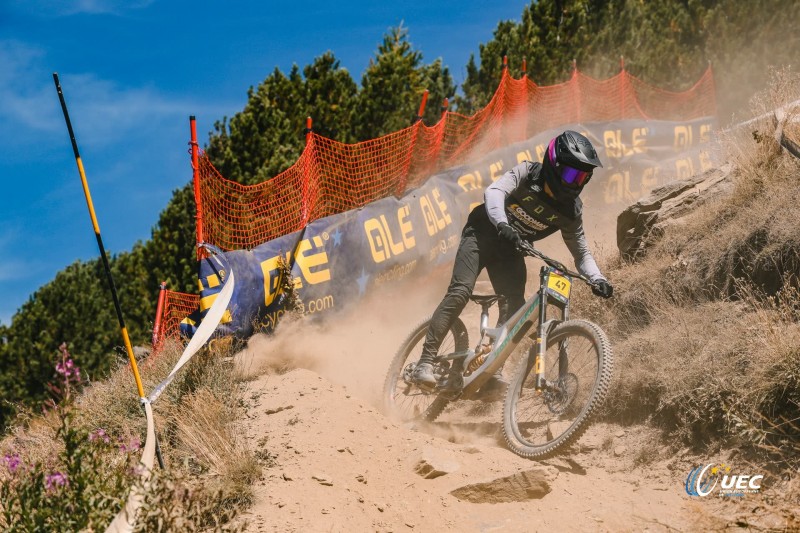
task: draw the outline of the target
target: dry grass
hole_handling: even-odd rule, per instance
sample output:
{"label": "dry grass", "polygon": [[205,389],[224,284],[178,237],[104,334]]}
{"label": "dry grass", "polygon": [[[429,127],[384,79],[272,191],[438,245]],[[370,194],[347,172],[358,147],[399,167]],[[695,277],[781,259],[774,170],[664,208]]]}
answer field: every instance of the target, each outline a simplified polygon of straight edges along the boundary
{"label": "dry grass", "polygon": [[[171,521],[187,530],[210,526],[220,529],[220,518],[232,519],[239,508],[251,500],[253,483],[260,475],[260,467],[244,436],[236,427],[242,419],[244,402],[239,381],[232,362],[232,355],[223,344],[216,343],[213,348],[201,350],[179,374],[154,406],[159,441],[168,470],[166,474],[157,469],[144,515],[148,524]],[[127,365],[122,365],[104,380],[93,383],[76,399],[77,422],[89,432],[101,429],[121,446],[144,440],[145,420],[140,406],[132,373]],[[46,461],[58,454],[63,445],[56,435],[59,419],[52,413],[37,415],[28,413],[20,416],[0,445],[0,452],[20,454],[27,464]],[[151,360],[146,360],[139,366],[145,391],[152,390],[170,371],[180,355],[180,347],[176,345],[167,348]],[[116,458],[109,456],[107,463],[111,469]]]}
{"label": "dry grass", "polygon": [[174,415],[177,438],[176,454],[182,456],[198,473],[211,478],[222,492],[241,502],[249,502],[252,496],[251,485],[261,474],[257,459],[251,451],[246,438],[241,431],[241,415],[240,410],[224,403],[210,389],[202,388],[192,394],[188,395]]}
{"label": "dry grass", "polygon": [[[160,447],[167,469],[153,472],[137,528],[141,531],[164,530],[184,531],[241,529],[245,524],[234,519],[239,509],[251,502],[253,483],[260,477],[261,467],[241,429],[245,404],[242,384],[248,377],[234,362],[234,351],[242,345],[231,337],[211,340],[177,375],[153,406]],[[101,429],[119,447],[129,447],[134,443],[143,443],[146,424],[132,373],[126,361],[102,381],[89,384],[75,400],[74,418],[87,434]],[[57,434],[61,421],[55,412],[40,414],[22,411],[0,443],[0,453],[21,456],[23,464],[48,463],[64,449],[64,443]],[[176,342],[165,346],[158,355],[140,362],[139,368],[145,393],[153,390],[171,371],[184,348]],[[281,265],[286,270],[283,284],[289,308],[295,309],[298,302],[288,266]],[[112,469],[120,461],[109,453],[102,468]],[[266,450],[260,450],[261,457],[270,455]],[[5,469],[0,469],[0,482],[5,474]]]}
{"label": "dry grass", "polygon": [[[800,162],[780,147],[772,135],[777,124],[769,117],[726,135],[723,142],[735,171],[732,195],[705,204],[666,231],[638,263],[628,264],[616,259],[605,267],[617,290],[614,300],[601,303],[578,294],[576,313],[601,323],[613,340],[616,364],[616,380],[604,412],[606,419],[624,423],[647,422],[661,430],[665,443],[674,450],[688,446],[699,454],[717,453],[723,449],[738,451],[740,459],[772,473],[781,483],[781,505],[800,505],[796,476],[800,462],[800,329],[800,218],[795,207],[800,204]],[[777,74],[773,90],[755,102],[757,113],[800,98],[800,79],[786,71]],[[797,127],[790,124],[791,116],[784,116],[786,135],[797,135]]]}

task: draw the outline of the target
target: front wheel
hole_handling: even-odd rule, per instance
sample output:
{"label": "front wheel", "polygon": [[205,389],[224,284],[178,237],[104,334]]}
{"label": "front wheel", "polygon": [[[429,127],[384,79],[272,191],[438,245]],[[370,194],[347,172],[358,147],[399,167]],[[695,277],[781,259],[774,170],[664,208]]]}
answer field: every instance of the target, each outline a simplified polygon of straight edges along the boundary
{"label": "front wheel", "polygon": [[[403,342],[399,348],[391,363],[385,379],[383,391],[384,405],[387,413],[403,421],[418,419],[433,421],[440,414],[449,401],[446,395],[425,391],[414,385],[408,383],[407,379],[421,353],[430,322],[430,317],[417,325]],[[466,328],[460,318],[456,318],[445,336],[437,354],[446,354],[468,350],[468,336]],[[434,374],[446,374],[449,368],[447,361],[442,361],[437,364]]]}
{"label": "front wheel", "polygon": [[527,370],[527,358],[522,359],[508,388],[504,406],[503,421],[504,436],[510,449],[521,457],[541,459],[551,456],[577,440],[584,433],[590,420],[604,400],[611,382],[613,369],[613,356],[610,343],[605,334],[597,325],[583,320],[571,320],[560,324],[547,336],[544,376],[549,385],[542,391],[534,390],[535,372]]}

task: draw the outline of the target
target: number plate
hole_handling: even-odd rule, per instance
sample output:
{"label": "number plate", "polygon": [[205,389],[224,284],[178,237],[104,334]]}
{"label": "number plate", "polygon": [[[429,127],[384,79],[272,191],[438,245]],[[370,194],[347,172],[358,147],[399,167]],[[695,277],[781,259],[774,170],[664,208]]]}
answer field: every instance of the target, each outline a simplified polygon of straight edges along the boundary
{"label": "number plate", "polygon": [[570,295],[571,283],[569,279],[553,272],[552,271],[548,277],[547,286],[548,292],[557,298],[563,301],[568,300]]}

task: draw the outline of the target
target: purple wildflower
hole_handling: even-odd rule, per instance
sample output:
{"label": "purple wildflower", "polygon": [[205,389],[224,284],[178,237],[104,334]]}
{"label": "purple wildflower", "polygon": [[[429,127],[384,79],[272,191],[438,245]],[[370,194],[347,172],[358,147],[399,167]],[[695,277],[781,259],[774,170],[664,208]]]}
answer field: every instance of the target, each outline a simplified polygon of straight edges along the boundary
{"label": "purple wildflower", "polygon": [[47,475],[45,479],[45,486],[47,491],[51,491],[56,489],[56,488],[65,486],[68,482],[67,476],[64,474],[59,472],[55,472],[55,473]]}
{"label": "purple wildflower", "polygon": [[80,380],[80,368],[75,365],[73,359],[67,358],[62,362],[56,363],[56,371],[60,374],[66,378],[71,379],[76,381]]}
{"label": "purple wildflower", "polygon": [[120,445],[120,449],[123,453],[134,452],[141,448],[141,440],[137,437],[133,437],[128,444],[124,443]]}
{"label": "purple wildflower", "polygon": [[81,379],[81,372],[79,368],[72,359],[65,343],[62,343],[59,347],[61,351],[61,361],[56,363],[55,367],[57,374],[63,376],[66,384],[71,382],[78,383]]}
{"label": "purple wildflower", "polygon": [[105,444],[110,442],[110,436],[101,428],[94,431],[89,434],[89,441],[93,442],[98,440],[102,440]]}
{"label": "purple wildflower", "polygon": [[3,459],[10,474],[14,475],[19,469],[22,463],[19,455],[15,453],[16,454],[5,455]]}

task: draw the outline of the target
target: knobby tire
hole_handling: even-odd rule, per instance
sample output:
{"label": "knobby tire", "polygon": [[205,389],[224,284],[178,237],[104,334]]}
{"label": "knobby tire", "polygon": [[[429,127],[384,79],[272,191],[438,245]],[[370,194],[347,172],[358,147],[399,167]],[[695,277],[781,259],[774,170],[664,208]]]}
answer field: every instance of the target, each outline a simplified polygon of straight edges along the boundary
{"label": "knobby tire", "polygon": [[[385,379],[383,390],[384,407],[387,413],[404,421],[420,419],[432,422],[440,415],[450,400],[443,394],[431,394],[425,397],[431,400],[425,409],[417,416],[411,416],[402,412],[396,400],[398,393],[398,386],[404,386],[403,373],[405,367],[419,358],[431,318],[429,317],[416,326],[401,344],[391,363]],[[468,335],[466,327],[460,318],[456,318],[449,330],[442,344],[439,354],[464,351],[468,349]],[[413,389],[418,392],[418,388],[414,385]]]}
{"label": "knobby tire", "polygon": [[[566,427],[562,427],[568,423],[556,420],[545,422],[546,441],[542,443],[532,443],[525,438],[519,422],[519,416],[521,398],[520,394],[525,384],[525,400],[535,404],[538,399],[550,412],[540,409],[544,415],[556,418],[552,410],[552,405],[548,406],[543,394],[538,395],[530,385],[533,381],[533,370],[527,372],[527,358],[523,358],[516,370],[507,391],[503,413],[503,431],[505,439],[511,451],[520,456],[532,459],[542,459],[555,455],[579,439],[586,430],[592,418],[604,401],[611,383],[613,372],[613,355],[610,342],[604,332],[595,324],[582,320],[571,320],[558,325],[547,337],[547,349],[555,348],[560,341],[573,339],[575,344],[580,340],[593,348],[596,354],[597,367],[588,400],[580,409],[571,423]],[[558,361],[547,360],[546,364],[551,370],[551,374],[545,376],[551,380],[559,374],[557,367],[553,376],[553,364],[558,367]],[[575,411],[578,407],[571,405],[571,400],[565,399],[565,411]],[[551,436],[551,421],[557,429],[558,433]],[[568,378],[576,383],[581,380]],[[571,351],[567,342],[567,352]],[[531,426],[535,427],[536,423],[530,422]],[[574,356],[570,353],[569,358]]]}

